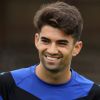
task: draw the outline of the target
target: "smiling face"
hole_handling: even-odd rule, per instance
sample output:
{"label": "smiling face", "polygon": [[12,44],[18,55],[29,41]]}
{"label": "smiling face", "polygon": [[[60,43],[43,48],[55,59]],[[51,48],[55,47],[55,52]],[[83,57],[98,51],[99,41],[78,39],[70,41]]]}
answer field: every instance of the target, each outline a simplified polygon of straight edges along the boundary
{"label": "smiling face", "polygon": [[38,49],[40,61],[40,66],[44,68],[49,71],[56,72],[62,71],[66,69],[66,68],[70,68],[71,60],[72,60],[72,56],[76,56],[79,52],[82,46],[82,42],[80,41],[79,41],[75,43],[74,44],[74,40],[72,36],[68,35],[67,35],[62,31],[56,28],[46,25],[41,29],[40,33],[36,33],[35,36],[35,44],[37,49]]}

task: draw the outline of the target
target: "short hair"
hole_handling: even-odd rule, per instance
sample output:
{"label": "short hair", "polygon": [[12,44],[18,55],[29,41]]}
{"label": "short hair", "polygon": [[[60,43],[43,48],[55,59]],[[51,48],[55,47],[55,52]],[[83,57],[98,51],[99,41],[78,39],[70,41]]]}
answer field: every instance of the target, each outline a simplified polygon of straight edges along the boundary
{"label": "short hair", "polygon": [[63,32],[64,30],[64,33],[68,35],[72,35],[75,40],[79,40],[82,32],[83,26],[83,20],[81,15],[78,9],[74,6],[68,4],[64,2],[56,2],[54,3],[46,4],[41,7],[36,13],[34,17],[34,26],[38,32],[42,30],[40,29],[45,25],[49,25],[56,28],[61,29]]}

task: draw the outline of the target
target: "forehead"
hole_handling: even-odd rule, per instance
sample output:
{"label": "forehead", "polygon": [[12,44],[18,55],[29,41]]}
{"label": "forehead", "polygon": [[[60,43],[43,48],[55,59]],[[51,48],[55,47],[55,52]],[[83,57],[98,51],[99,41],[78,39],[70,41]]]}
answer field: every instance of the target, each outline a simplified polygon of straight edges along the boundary
{"label": "forehead", "polygon": [[40,37],[44,37],[48,38],[52,40],[63,40],[61,39],[66,40],[74,41],[73,37],[70,35],[65,34],[63,31],[57,28],[55,28],[51,26],[46,25],[44,26],[43,26],[40,32]]}

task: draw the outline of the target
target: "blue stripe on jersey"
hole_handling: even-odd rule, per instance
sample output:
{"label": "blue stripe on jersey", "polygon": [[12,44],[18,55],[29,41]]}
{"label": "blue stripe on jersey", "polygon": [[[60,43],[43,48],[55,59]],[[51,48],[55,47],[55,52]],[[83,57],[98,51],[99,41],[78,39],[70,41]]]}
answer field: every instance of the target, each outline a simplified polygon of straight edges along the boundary
{"label": "blue stripe on jersey", "polygon": [[35,66],[31,66],[31,67],[18,70],[14,71],[11,72],[12,75],[15,81],[17,86],[22,89],[38,97],[43,100],[70,100],[76,99],[82,97],[87,96],[90,90],[93,85],[93,82],[85,78],[77,73],[73,70],[72,71],[72,75],[71,80],[66,83],[67,84],[62,84],[58,85],[48,84],[39,79],[35,74],[35,68],[36,64]]}

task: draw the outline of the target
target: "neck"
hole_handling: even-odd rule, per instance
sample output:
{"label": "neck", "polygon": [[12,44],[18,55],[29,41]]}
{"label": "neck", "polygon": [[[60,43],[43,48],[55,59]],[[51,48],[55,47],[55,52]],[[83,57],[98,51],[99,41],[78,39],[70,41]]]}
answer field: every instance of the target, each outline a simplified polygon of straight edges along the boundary
{"label": "neck", "polygon": [[36,68],[36,75],[42,80],[47,83],[52,84],[63,84],[69,81],[71,77],[71,72],[69,66],[67,69],[63,69],[65,70],[57,73],[53,73],[47,70],[43,67],[40,65],[39,64]]}

